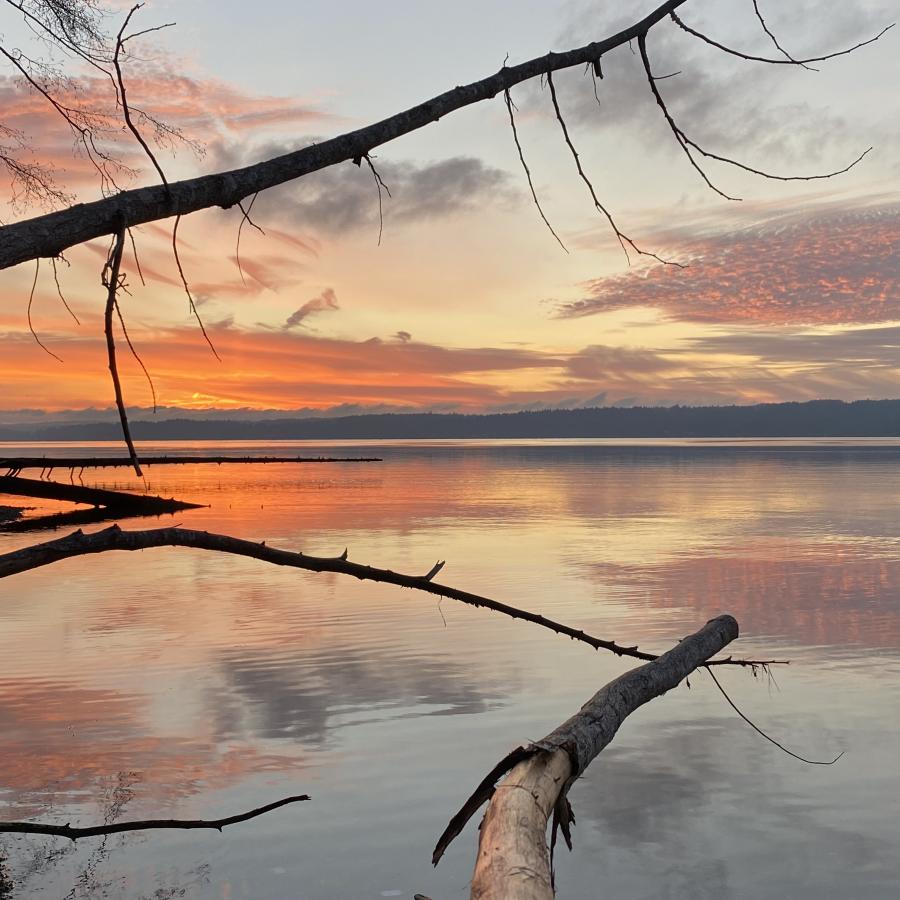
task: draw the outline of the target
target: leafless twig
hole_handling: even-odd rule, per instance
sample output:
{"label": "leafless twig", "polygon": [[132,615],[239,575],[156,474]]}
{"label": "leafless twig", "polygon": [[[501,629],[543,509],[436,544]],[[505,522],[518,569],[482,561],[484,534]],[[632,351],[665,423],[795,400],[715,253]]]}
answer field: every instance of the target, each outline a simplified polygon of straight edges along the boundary
{"label": "leafless twig", "polygon": [[242,218],[239,224],[236,240],[235,255],[235,260],[238,268],[242,283],[246,284],[240,260],[240,245],[242,230],[245,223],[248,223],[259,232],[264,235],[264,230],[250,218],[250,213],[258,196],[258,192],[256,192],[251,199],[246,210],[241,200],[237,204],[242,213]]}
{"label": "leafless twig", "polygon": [[389,198],[392,196],[390,190],[383,180],[380,174],[377,170],[369,154],[368,153],[363,156],[373,176],[377,190],[378,196],[379,224],[379,231],[377,245],[381,245],[383,230],[383,212],[382,189],[386,192]]}
{"label": "leafless twig", "polygon": [[726,53],[748,61],[752,61],[776,65],[799,65],[830,60],[853,52],[877,41],[888,31],[894,27],[894,23],[885,27],[873,37],[858,43],[850,47],[821,56],[794,60],[763,57],[746,53],[727,46],[717,41],[689,26],[672,10],[670,17],[681,29],[702,41]]}
{"label": "leafless twig", "polygon": [[563,250],[568,253],[568,249],[562,241],[546,217],[538,199],[529,168],[526,162],[518,135],[513,111],[514,107],[508,88],[504,92],[504,98],[508,113],[513,136],[520,161],[525,172],[533,200],[543,221]]}
{"label": "leafless twig", "polygon": [[765,739],[790,756],[802,762],[814,765],[833,765],[844,755],[843,751],[831,760],[812,760],[801,756],[788,749],[770,736],[749,719],[737,706],[725,690],[713,672],[707,666],[705,667],[720,692],[731,707],[744,722]]}
{"label": "leafless twig", "polygon": [[675,139],[684,152],[691,164],[710,188],[725,199],[740,200],[741,198],[729,195],[713,184],[703,168],[699,164],[691,151],[695,151],[704,157],[728,164],[745,171],[771,180],[784,181],[808,181],[828,179],[847,172],[854,167],[871,151],[871,147],[867,149],[848,165],[841,169],[822,174],[785,176],[768,172],[752,167],[734,159],[708,151],[686,135],[671,115],[661,94],[656,85],[656,79],[653,74],[646,46],[646,33],[638,35],[638,47],[649,86]]}
{"label": "leafless twig", "polygon": [[175,219],[172,235],[172,245],[174,257],[181,281],[186,295],[189,301],[189,306],[190,310],[197,321],[203,336],[216,359],[221,362],[221,359],[206,330],[190,290],[182,265],[179,254],[177,240],[177,231],[182,217],[179,214]]}
{"label": "leafless twig", "polygon": [[573,157],[579,176],[586,185],[595,207],[607,220],[625,255],[627,262],[631,265],[631,258],[629,252],[629,246],[636,254],[650,257],[661,263],[668,265],[674,265],[684,269],[684,264],[665,259],[655,253],[644,250],[637,246],[633,240],[619,229],[611,214],[599,200],[592,183],[585,173],[580,160],[579,155],[571,139],[559,105],[552,76],[548,71],[547,81],[554,110],[566,143]]}
{"label": "leafless twig", "polygon": [[35,260],[36,265],[34,278],[31,289],[27,306],[27,320],[30,331],[37,345],[49,355],[61,363],[63,362],[62,358],[45,346],[34,329],[31,312],[39,273],[40,261],[40,257]]}
{"label": "leafless twig", "polygon": [[72,310],[67,302],[60,285],[58,274],[56,257],[51,257],[51,261],[55,283],[59,297],[63,305],[78,326],[80,322],[77,316]]}
{"label": "leafless twig", "polygon": [[215,820],[191,820],[165,819],[112,822],[102,825],[86,827],[23,822],[0,822],[0,833],[17,833],[59,836],[75,841],[81,838],[152,829],[213,829],[221,831],[224,827],[246,821],[287,805],[311,799],[308,795],[299,795],[284,798],[261,807],[246,812]]}

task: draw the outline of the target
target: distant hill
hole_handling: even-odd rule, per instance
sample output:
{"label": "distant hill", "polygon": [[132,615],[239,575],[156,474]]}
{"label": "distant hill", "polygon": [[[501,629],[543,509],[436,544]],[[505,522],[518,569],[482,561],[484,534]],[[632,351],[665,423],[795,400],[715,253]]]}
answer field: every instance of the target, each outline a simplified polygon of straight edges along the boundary
{"label": "distant hill", "polygon": [[[150,441],[181,440],[341,440],[364,439],[542,438],[841,437],[900,437],[900,400],[855,401],[818,400],[806,402],[744,406],[596,408],[484,414],[392,413],[353,415],[331,418],[285,418],[266,421],[172,418],[162,421],[132,419],[132,431],[136,439]],[[119,440],[119,425],[107,422],[65,424],[29,423],[0,426],[0,440],[38,441]]]}

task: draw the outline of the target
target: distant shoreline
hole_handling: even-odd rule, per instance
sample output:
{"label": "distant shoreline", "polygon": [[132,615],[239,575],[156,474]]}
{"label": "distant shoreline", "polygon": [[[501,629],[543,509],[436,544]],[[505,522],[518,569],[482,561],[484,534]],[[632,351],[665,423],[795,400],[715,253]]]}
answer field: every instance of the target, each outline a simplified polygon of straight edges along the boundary
{"label": "distant shoreline", "polygon": [[[227,418],[228,413],[211,413],[209,418],[170,418],[158,421],[132,414],[131,429],[137,441],[231,440],[284,441],[511,439],[717,439],[722,440],[844,438],[900,438],[900,400],[868,400],[851,402],[816,400],[799,403],[758,404],[753,406],[659,407],[607,407],[482,414],[433,413],[387,413],[326,417],[254,419]],[[50,414],[47,422],[0,425],[0,441],[119,441],[119,425],[111,421],[53,423]]]}

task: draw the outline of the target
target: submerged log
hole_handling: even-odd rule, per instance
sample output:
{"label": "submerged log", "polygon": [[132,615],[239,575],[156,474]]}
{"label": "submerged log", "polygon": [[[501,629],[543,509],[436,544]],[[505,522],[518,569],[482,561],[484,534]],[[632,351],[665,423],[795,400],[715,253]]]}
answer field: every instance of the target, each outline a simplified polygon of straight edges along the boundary
{"label": "submerged log", "polygon": [[[436,846],[433,862],[437,863],[447,846],[485,800],[489,803],[480,831],[478,855],[471,887],[472,900],[549,900],[554,897],[551,851],[559,829],[571,847],[569,832],[573,819],[567,795],[571,786],[591,762],[610,743],[624,719],[642,705],[672,689],[739,635],[735,618],[723,614],[655,660],[630,671],[606,685],[585,704],[580,711],[540,741],[515,750],[492,771],[450,823]],[[547,825],[553,814],[551,848],[547,848]],[[507,777],[494,789],[495,781],[508,771]]]}
{"label": "submerged log", "polygon": [[200,508],[200,505],[158,496],[137,494],[34,479],[29,479],[16,476],[0,476],[0,494],[53,500],[106,508],[110,510],[124,509],[147,514],[167,513],[192,508]]}
{"label": "submerged log", "polygon": [[[141,465],[213,464],[294,463],[337,463],[382,462],[382,458],[372,457],[339,457],[263,456],[259,457],[214,455],[200,456],[140,456]],[[26,469],[38,469],[46,471],[58,468],[66,469],[131,467],[132,463],[128,457],[6,457],[0,459],[0,470],[6,469],[9,474],[15,474]]]}

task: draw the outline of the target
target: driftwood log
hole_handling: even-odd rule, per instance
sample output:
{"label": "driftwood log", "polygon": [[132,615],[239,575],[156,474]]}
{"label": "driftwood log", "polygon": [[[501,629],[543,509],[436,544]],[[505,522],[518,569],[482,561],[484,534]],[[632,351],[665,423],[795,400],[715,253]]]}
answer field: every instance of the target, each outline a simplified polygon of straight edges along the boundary
{"label": "driftwood log", "polygon": [[[552,871],[552,849],[559,829],[571,848],[570,827],[574,821],[567,795],[571,786],[593,760],[611,741],[625,718],[642,705],[676,687],[688,675],[739,636],[736,619],[725,614],[708,622],[704,627],[655,660],[630,671],[607,684],[584,705],[580,711],[541,740],[514,751],[496,766],[450,823],[436,846],[433,861],[436,865],[448,845],[485,800],[489,803],[481,826],[478,853],[471,889],[472,900],[552,900],[554,894]],[[547,844],[547,825],[553,815],[551,846]],[[507,777],[495,788],[494,783],[508,771]]]}

